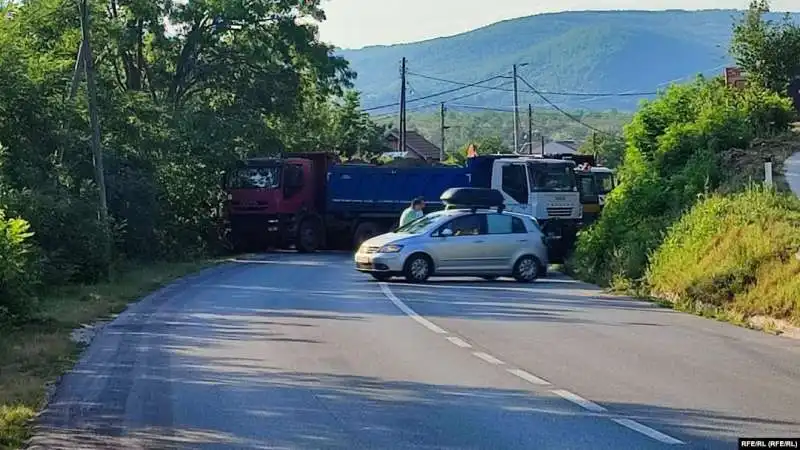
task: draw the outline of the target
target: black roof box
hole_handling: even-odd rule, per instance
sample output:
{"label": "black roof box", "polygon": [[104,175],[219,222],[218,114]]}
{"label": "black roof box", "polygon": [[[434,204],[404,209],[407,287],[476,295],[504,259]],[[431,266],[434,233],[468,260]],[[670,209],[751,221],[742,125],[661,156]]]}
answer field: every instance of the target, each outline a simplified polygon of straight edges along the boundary
{"label": "black roof box", "polygon": [[446,205],[450,207],[455,207],[476,209],[481,208],[498,208],[498,210],[504,209],[504,199],[502,193],[495,189],[479,188],[452,188],[448,189],[440,196],[440,200]]}

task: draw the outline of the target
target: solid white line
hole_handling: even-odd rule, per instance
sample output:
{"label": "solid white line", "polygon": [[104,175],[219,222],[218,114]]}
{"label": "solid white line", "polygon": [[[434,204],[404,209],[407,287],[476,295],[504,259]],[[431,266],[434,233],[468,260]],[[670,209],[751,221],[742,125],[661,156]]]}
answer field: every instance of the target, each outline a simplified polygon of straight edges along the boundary
{"label": "solid white line", "polygon": [[418,314],[410,308],[395,295],[384,282],[379,283],[381,289],[388,299],[405,314],[420,324],[437,334],[447,334],[447,331],[441,328]]}
{"label": "solid white line", "polygon": [[545,386],[551,384],[549,382],[530,373],[526,371],[519,369],[508,369],[507,371],[512,374],[528,382],[533,384]]}
{"label": "solid white line", "polygon": [[483,352],[473,352],[472,354],[477,357],[491,364],[496,365],[502,365],[505,363],[504,362],[494,357],[493,356]]}
{"label": "solid white line", "polygon": [[459,338],[454,336],[448,336],[446,339],[457,346],[463,348],[469,348],[473,347],[470,344]]}
{"label": "solid white line", "polygon": [[607,409],[597,404],[575,394],[571,392],[564,390],[556,389],[558,390],[552,390],[551,392],[589,411],[596,412],[607,412]]}
{"label": "solid white line", "polygon": [[677,445],[684,444],[684,442],[665,434],[644,425],[631,419],[612,419],[613,421],[634,431],[638,432],[663,443],[673,445]]}

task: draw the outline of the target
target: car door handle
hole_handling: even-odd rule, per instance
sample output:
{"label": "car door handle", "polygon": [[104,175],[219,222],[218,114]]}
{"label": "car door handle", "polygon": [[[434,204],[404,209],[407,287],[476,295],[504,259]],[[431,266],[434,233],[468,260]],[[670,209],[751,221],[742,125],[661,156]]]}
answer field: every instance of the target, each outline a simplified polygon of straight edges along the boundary
{"label": "car door handle", "polygon": [[517,241],[520,243],[524,243],[529,241],[526,239],[521,239]]}
{"label": "car door handle", "polygon": [[478,243],[483,243],[486,241],[482,240],[476,240],[473,242]]}

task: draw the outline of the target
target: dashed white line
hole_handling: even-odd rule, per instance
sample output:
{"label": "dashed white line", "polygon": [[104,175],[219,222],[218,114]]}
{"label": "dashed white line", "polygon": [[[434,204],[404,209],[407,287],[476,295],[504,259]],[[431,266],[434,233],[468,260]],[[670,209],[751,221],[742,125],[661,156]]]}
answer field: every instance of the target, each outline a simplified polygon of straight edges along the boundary
{"label": "dashed white line", "polygon": [[549,382],[530,373],[524,370],[518,369],[507,369],[508,372],[530,383],[543,386],[550,385]]}
{"label": "dashed white line", "polygon": [[568,391],[559,389],[550,391],[553,393],[589,411],[596,412],[607,412],[607,409],[578,395]]}
{"label": "dashed white line", "polygon": [[380,283],[380,287],[383,292],[390,301],[404,313],[417,322],[436,334],[447,334],[447,331],[419,315],[398,298],[394,294],[385,283]]}
{"label": "dashed white line", "polygon": [[[379,283],[381,290],[390,301],[405,314],[428,329],[438,334],[445,335],[450,333],[415,312],[396,296],[385,283]],[[684,442],[630,419],[622,418],[611,418],[613,422],[658,441],[670,445],[684,444]],[[569,391],[561,389],[554,389],[550,392],[591,412],[602,413],[609,412],[606,408]],[[528,372],[521,369],[509,368],[507,372],[532,384],[548,387],[551,383]],[[497,365],[504,365],[504,362],[485,352],[475,351],[472,354],[490,364]],[[471,344],[455,336],[445,336],[448,341],[462,348],[472,348]]]}
{"label": "dashed white line", "polygon": [[469,348],[473,347],[470,344],[459,338],[454,336],[448,336],[446,339],[455,345],[462,348]]}
{"label": "dashed white line", "polygon": [[634,431],[638,432],[658,441],[666,444],[675,445],[679,445],[684,444],[684,442],[665,434],[653,429],[633,420],[621,418],[623,419],[612,419],[613,421]]}
{"label": "dashed white line", "polygon": [[505,363],[491,355],[484,352],[476,352],[478,351],[471,353],[475,356],[481,359],[490,364],[497,365],[502,365]]}

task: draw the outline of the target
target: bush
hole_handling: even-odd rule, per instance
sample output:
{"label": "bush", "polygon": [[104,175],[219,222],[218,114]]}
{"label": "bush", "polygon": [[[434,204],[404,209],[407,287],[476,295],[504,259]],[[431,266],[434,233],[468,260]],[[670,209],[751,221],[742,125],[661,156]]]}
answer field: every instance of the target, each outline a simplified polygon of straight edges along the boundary
{"label": "bush", "polygon": [[36,279],[34,268],[31,260],[29,239],[32,235],[29,224],[24,220],[17,218],[7,219],[3,210],[0,208],[0,323],[27,316],[31,309],[31,289]]}
{"label": "bush", "polygon": [[61,189],[35,191],[29,190],[6,192],[8,209],[18,216],[25,218],[36,233],[32,239],[38,245],[41,254],[42,280],[47,286],[64,284],[68,282],[94,282],[101,278],[106,272],[109,263],[103,243],[103,228],[98,218],[96,202],[67,192]]}
{"label": "bush", "polygon": [[725,173],[720,167],[721,156],[731,148],[746,148],[755,137],[771,135],[787,128],[790,115],[788,100],[757,89],[742,91],[730,89],[719,79],[708,81],[700,78],[695,83],[671,87],[657,99],[645,104],[626,128],[627,147],[624,160],[619,170],[620,186],[609,196],[600,221],[580,234],[575,254],[570,264],[578,275],[601,284],[610,284],[614,280],[624,280],[626,285],[635,285],[641,281],[647,267],[649,256],[661,243],[667,227],[682,216],[702,195],[712,192],[724,181]]}
{"label": "bush", "polygon": [[647,286],[652,294],[672,301],[686,309],[713,307],[732,311],[746,316],[759,315],[788,319],[800,324],[800,262],[796,256],[800,250],[800,201],[790,194],[781,194],[761,188],[752,188],[744,192],[727,196],[713,195],[700,202],[678,222],[670,228],[664,241],[653,254],[646,276]]}

